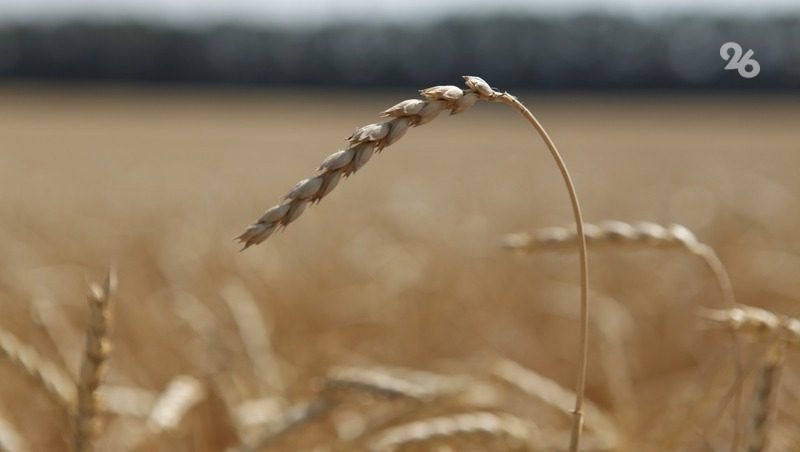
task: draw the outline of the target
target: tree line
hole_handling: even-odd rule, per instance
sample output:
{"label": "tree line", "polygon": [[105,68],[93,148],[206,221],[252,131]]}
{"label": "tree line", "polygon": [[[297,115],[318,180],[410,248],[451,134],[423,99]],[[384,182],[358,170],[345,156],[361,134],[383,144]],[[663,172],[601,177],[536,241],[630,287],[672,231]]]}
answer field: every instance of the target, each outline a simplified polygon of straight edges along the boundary
{"label": "tree line", "polygon": [[[479,74],[500,87],[550,89],[791,89],[800,87],[800,16],[750,18],[678,17],[644,20],[598,14],[586,14],[567,17],[461,17],[426,23],[386,24],[342,23],[311,28],[227,24],[187,27],[141,22],[74,21],[59,23],[0,24],[0,79],[71,81],[116,81],[146,83],[183,83],[261,85],[407,87],[457,80],[461,74]],[[752,50],[762,70],[756,78],[744,79],[734,71],[725,71],[719,47],[728,41],[738,42],[744,50]]]}

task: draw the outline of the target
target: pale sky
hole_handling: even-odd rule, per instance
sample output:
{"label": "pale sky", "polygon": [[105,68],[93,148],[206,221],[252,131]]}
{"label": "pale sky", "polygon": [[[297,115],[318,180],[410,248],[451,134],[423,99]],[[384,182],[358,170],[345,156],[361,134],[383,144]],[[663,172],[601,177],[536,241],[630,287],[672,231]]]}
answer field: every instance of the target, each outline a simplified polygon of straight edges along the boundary
{"label": "pale sky", "polygon": [[479,14],[500,11],[524,11],[556,14],[587,10],[627,13],[646,17],[661,13],[717,12],[742,16],[754,16],[791,11],[800,12],[800,0],[672,0],[443,0],[183,0],[0,0],[0,21],[36,19],[57,19],[66,17],[153,18],[170,22],[201,22],[231,20],[273,23],[303,23],[315,24],[343,19],[356,20],[401,21],[435,19],[449,13]]}

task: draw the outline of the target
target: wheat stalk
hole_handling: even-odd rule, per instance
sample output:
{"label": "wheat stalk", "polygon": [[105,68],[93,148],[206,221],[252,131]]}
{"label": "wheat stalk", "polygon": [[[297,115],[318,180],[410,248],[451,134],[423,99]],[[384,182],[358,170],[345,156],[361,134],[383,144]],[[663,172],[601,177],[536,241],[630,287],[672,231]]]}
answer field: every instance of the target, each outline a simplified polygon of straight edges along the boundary
{"label": "wheat stalk", "polygon": [[398,450],[408,445],[423,443],[439,439],[468,435],[479,435],[508,438],[530,446],[537,451],[542,442],[540,433],[536,426],[510,414],[486,412],[470,412],[427,419],[387,429],[371,442],[369,450],[375,452],[389,452]]}
{"label": "wheat stalk", "polygon": [[576,191],[566,165],[552,140],[535,116],[514,96],[506,92],[498,92],[482,79],[474,76],[464,76],[467,91],[455,86],[437,86],[421,90],[420,95],[425,99],[411,99],[400,102],[381,113],[381,117],[388,118],[385,122],[366,125],[358,129],[347,139],[348,147],[328,156],[320,166],[318,175],[298,182],[285,196],[281,203],[269,209],[254,223],[236,238],[246,248],[264,241],[278,228],[285,227],[298,218],[309,204],[317,203],[331,192],[343,177],[351,175],[365,165],[373,154],[398,141],[409,128],[424,124],[432,120],[442,111],[449,110],[452,115],[465,111],[479,100],[503,103],[512,107],[526,119],[544,142],[560,173],[569,196],[579,240],[579,254],[581,289],[580,305],[581,309],[579,361],[576,382],[576,394],[569,451],[574,452],[578,450],[583,420],[583,407],[588,361],[589,308],[588,299],[588,263],[582,215]]}
{"label": "wheat stalk", "polygon": [[100,385],[106,370],[106,366],[111,350],[110,336],[111,310],[111,298],[116,286],[116,278],[113,270],[110,270],[102,286],[91,284],[88,300],[90,314],[87,328],[85,349],[78,382],[77,406],[74,418],[75,429],[73,445],[75,451],[85,451],[93,449],[93,442],[102,429],[98,415],[101,407],[101,401],[97,390]]}

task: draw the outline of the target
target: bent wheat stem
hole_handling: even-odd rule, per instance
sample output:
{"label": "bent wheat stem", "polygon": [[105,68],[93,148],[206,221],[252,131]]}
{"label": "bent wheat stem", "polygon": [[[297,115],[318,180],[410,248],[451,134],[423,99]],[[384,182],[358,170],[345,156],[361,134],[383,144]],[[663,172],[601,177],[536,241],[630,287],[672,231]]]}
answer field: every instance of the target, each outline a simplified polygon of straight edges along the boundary
{"label": "bent wheat stem", "polygon": [[588,362],[589,309],[588,300],[588,265],[587,248],[582,215],[576,190],[565,163],[554,143],[536,117],[515,97],[505,92],[495,99],[516,109],[534,128],[546,145],[561,174],[569,195],[578,237],[581,293],[580,304],[580,341],[579,362],[576,386],[576,400],[573,412],[573,420],[570,444],[570,451],[574,452],[578,450],[583,421],[583,408]]}
{"label": "bent wheat stem", "polygon": [[320,164],[318,175],[298,182],[284,197],[283,202],[269,209],[254,223],[236,238],[246,248],[264,241],[277,229],[286,227],[303,213],[308,205],[318,202],[333,190],[342,178],[353,174],[369,161],[372,155],[397,142],[409,128],[424,124],[434,119],[441,111],[449,110],[451,114],[460,113],[468,109],[479,100],[504,103],[518,111],[534,128],[546,145],[560,172],[569,195],[580,244],[579,252],[581,287],[580,314],[580,350],[570,447],[571,452],[578,451],[583,420],[583,408],[588,359],[588,340],[589,320],[588,297],[588,261],[582,216],[575,188],[566,166],[554,143],[538,120],[517,98],[506,92],[498,92],[482,79],[474,76],[464,76],[467,91],[452,85],[430,87],[419,92],[424,99],[410,99],[401,102],[380,113],[387,121],[361,127],[347,138],[348,147],[332,154]]}

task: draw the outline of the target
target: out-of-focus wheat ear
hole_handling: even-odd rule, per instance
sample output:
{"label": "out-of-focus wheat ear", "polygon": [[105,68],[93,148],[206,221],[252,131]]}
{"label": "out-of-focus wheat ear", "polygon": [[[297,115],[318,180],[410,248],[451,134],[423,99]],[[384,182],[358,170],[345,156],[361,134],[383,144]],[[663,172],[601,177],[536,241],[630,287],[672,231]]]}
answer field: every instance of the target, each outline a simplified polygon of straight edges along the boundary
{"label": "out-of-focus wheat ear", "polygon": [[[605,412],[613,412],[617,424],[632,428],[640,419],[636,399],[628,354],[626,349],[635,331],[635,320],[630,310],[624,303],[598,291],[590,291],[589,295],[595,307],[592,317],[594,343],[598,352],[597,357],[605,374],[603,379],[606,385],[611,406]],[[542,294],[542,298],[554,301],[573,298],[579,289],[575,284],[558,283],[550,285],[550,289]],[[577,306],[567,303],[555,302],[546,304],[545,312],[560,317],[577,318],[578,314]]]}
{"label": "out-of-focus wheat ear", "polygon": [[473,435],[492,437],[502,437],[527,446],[532,450],[543,450],[543,443],[542,436],[538,428],[532,423],[506,413],[495,413],[482,411],[456,414],[421,420],[387,429],[380,433],[370,444],[368,450],[372,452],[393,452],[414,445],[421,445],[427,442],[449,438]]}
{"label": "out-of-focus wheat ear", "polygon": [[102,384],[98,389],[98,394],[102,399],[104,403],[104,408],[107,412],[123,416],[138,418],[146,418],[149,414],[158,396],[156,392],[142,388],[127,386]]}
{"label": "out-of-focus wheat ear", "polygon": [[80,333],[71,323],[59,305],[50,294],[35,296],[31,303],[32,315],[47,335],[61,357],[61,363],[72,378],[77,378],[79,371],[82,338]]}
{"label": "out-of-focus wheat ear", "polygon": [[272,346],[271,335],[273,328],[272,323],[264,321],[264,317],[253,296],[240,282],[231,281],[222,288],[221,295],[236,324],[240,337],[252,366],[253,370],[259,381],[264,384],[263,391],[275,394],[283,394],[285,386],[281,372],[282,365]]}
{"label": "out-of-focus wheat ear", "polygon": [[[741,336],[759,341],[763,343],[773,343],[777,341],[785,346],[800,347],[800,320],[763,309],[744,305],[739,305],[735,308],[723,310],[715,310],[702,308],[697,311],[700,317],[706,321],[725,327],[737,339]],[[738,414],[741,394],[741,390],[736,392],[736,406],[735,410]],[[738,380],[742,379],[744,370],[737,371]],[[748,428],[752,431],[752,414],[751,417],[751,424]],[[741,386],[738,382],[737,388]]]}
{"label": "out-of-focus wheat ear", "polygon": [[77,388],[77,406],[74,418],[74,428],[73,447],[75,451],[86,451],[93,450],[94,441],[102,429],[100,414],[102,402],[97,390],[103,380],[111,350],[110,330],[111,324],[111,300],[116,287],[116,278],[115,271],[110,269],[102,285],[91,284],[88,298],[89,310],[89,317],[86,334],[86,343]]}
{"label": "out-of-focus wheat ear", "polygon": [[[595,224],[585,223],[585,238],[590,245],[624,246],[632,248],[680,249],[701,258],[714,277],[724,305],[730,308],[737,306],[729,275],[712,247],[699,241],[696,235],[684,226],[676,224],[665,226],[650,222],[628,223],[616,220],[609,220]],[[546,251],[567,251],[575,248],[578,239],[575,230],[570,227],[548,227],[529,232],[515,233],[506,235],[503,240],[504,247],[518,252],[531,253]]]}
{"label": "out-of-focus wheat ear", "polygon": [[427,372],[405,369],[378,367],[365,368],[357,367],[337,367],[330,370],[326,376],[326,389],[330,391],[341,389],[347,389],[358,390],[389,398],[402,397],[423,402],[433,400],[445,394],[456,392],[461,389],[457,382],[444,376]]}
{"label": "out-of-focus wheat ear", "polygon": [[[508,359],[499,359],[492,368],[492,374],[502,381],[514,387],[528,395],[536,398],[562,414],[568,415],[567,408],[574,399],[575,395],[571,390],[565,388],[553,380],[541,375],[536,372]],[[587,399],[585,403],[587,429],[593,431],[604,449],[613,449],[619,444],[619,434],[615,423],[603,410]]]}
{"label": "out-of-focus wheat ear", "polygon": [[[586,242],[594,247],[601,245],[639,249],[648,248],[681,250],[700,258],[713,277],[723,305],[729,308],[735,308],[737,304],[731,280],[727,270],[712,247],[699,241],[696,235],[684,226],[676,224],[665,226],[650,222],[625,223],[614,219],[596,224],[586,223],[584,231]],[[579,237],[572,227],[550,227],[534,231],[506,235],[503,243],[506,248],[525,253],[533,253],[543,251],[567,251],[578,245]],[[738,375],[743,371],[741,353],[737,336],[732,337],[734,365]],[[736,395],[735,419],[739,419],[741,394]],[[734,429],[734,443],[738,442],[739,428]]]}
{"label": "out-of-focus wheat ear", "polygon": [[188,411],[199,402],[205,398],[206,394],[204,385],[194,377],[187,375],[180,375],[173,378],[165,389],[154,403],[148,418],[148,425],[151,431],[158,432],[173,430],[178,427]]}
{"label": "out-of-focus wheat ear", "polygon": [[800,320],[759,308],[740,304],[736,308],[721,310],[702,308],[698,309],[698,314],[700,318],[713,325],[717,325],[727,329],[732,333],[765,343],[780,340],[791,346],[800,348]]}
{"label": "out-of-focus wheat ear", "polygon": [[230,415],[241,439],[247,437],[246,432],[251,432],[253,428],[263,428],[263,426],[273,424],[280,421],[286,408],[286,404],[283,397],[275,395],[245,400],[229,408]]}
{"label": "out-of-focus wheat ear", "polygon": [[159,394],[148,391],[148,394],[140,393],[144,390],[134,390],[128,395],[129,388],[110,388],[101,387],[101,391],[109,396],[109,406],[114,401],[113,397],[129,398],[134,395],[138,400],[127,408],[133,417],[123,416],[116,417],[102,437],[97,441],[97,449],[124,452],[139,450],[155,450],[153,443],[160,434],[177,429],[188,411],[205,397],[205,387],[198,379],[187,375],[178,375],[170,380],[169,385]]}
{"label": "out-of-focus wheat ear", "polygon": [[5,413],[0,412],[0,452],[26,452],[30,450],[28,444],[18,432],[11,422],[8,421],[4,415]]}
{"label": "out-of-focus wheat ear", "polygon": [[335,403],[326,399],[322,398],[307,402],[299,403],[285,411],[282,419],[278,422],[269,424],[262,432],[249,441],[237,447],[229,448],[227,452],[255,452],[264,448],[269,444],[291,431],[299,428],[312,422],[335,407]]}
{"label": "out-of-focus wheat ear", "polygon": [[69,375],[52,362],[42,357],[30,346],[22,342],[11,333],[0,329],[0,354],[22,371],[37,384],[46,391],[47,395],[67,412],[72,412],[75,406],[77,393],[74,382]]}
{"label": "out-of-focus wheat ear", "polygon": [[757,377],[756,384],[752,395],[750,409],[748,415],[747,452],[763,452],[768,450],[771,424],[777,413],[778,392],[780,388],[780,376],[784,362],[785,344],[781,341],[775,341],[769,347]]}

